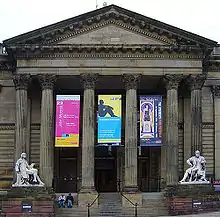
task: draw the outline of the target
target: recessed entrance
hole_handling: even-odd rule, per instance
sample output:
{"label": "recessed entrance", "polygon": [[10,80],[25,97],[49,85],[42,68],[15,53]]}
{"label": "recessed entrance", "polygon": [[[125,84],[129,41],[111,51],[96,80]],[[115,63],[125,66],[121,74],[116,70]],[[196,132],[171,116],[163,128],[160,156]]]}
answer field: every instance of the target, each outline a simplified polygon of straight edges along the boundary
{"label": "recessed entrance", "polygon": [[116,163],[117,165],[116,158],[116,154],[117,150],[111,150],[111,152],[108,151],[108,148],[104,147],[98,147],[98,149],[96,152],[98,156],[95,159],[95,186],[97,191],[100,192],[116,192],[117,190],[117,170]]}
{"label": "recessed entrance", "polygon": [[54,181],[55,189],[57,193],[60,192],[64,193],[71,192],[77,192],[77,180],[78,182],[77,175],[77,148],[57,148],[55,151],[55,173],[56,175]]}

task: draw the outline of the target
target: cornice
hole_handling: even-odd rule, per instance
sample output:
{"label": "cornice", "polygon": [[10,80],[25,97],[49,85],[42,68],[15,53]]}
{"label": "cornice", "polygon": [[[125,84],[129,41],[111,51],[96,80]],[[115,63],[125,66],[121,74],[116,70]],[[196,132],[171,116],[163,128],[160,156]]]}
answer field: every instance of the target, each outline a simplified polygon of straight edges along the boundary
{"label": "cornice", "polygon": [[117,44],[86,44],[82,45],[35,45],[13,46],[11,47],[17,59],[36,58],[120,58],[143,58],[176,59],[203,59],[202,51],[199,47],[193,46],[175,46],[153,45],[137,45],[133,44],[129,45]]}

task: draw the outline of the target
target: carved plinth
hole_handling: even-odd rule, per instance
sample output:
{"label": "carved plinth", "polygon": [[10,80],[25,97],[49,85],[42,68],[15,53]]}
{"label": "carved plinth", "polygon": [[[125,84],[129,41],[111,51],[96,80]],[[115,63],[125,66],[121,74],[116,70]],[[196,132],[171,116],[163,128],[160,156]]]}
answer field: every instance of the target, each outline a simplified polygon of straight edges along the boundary
{"label": "carved plinth", "polygon": [[[19,187],[15,188],[11,188],[8,192],[7,196],[5,196],[3,201],[2,203],[2,207],[3,215],[6,217],[14,217],[21,216],[26,217],[31,216],[35,216],[54,217],[55,215],[55,209],[54,205],[55,199],[55,194],[52,189],[53,188],[39,187]],[[31,207],[30,212],[26,213],[23,205],[24,203],[28,203]]]}
{"label": "carved plinth", "polygon": [[179,185],[168,186],[165,190],[165,196],[167,200],[167,204],[170,216],[171,215],[180,215],[196,213],[210,212],[215,211],[219,211],[220,209],[220,192],[216,192],[214,187],[210,184],[185,185],[177,184]]}

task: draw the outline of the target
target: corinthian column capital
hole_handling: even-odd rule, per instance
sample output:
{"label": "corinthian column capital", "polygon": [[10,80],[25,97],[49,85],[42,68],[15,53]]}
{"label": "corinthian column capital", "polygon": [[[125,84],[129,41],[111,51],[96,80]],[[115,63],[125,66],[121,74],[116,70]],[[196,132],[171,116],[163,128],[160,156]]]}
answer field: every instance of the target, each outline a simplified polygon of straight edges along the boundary
{"label": "corinthian column capital", "polygon": [[38,75],[38,79],[40,83],[42,90],[47,89],[53,89],[56,82],[57,76],[55,75],[51,75],[45,74],[47,75]]}
{"label": "corinthian column capital", "polygon": [[98,77],[98,74],[81,74],[81,82],[85,90],[86,89],[95,89],[95,85],[97,81]]}
{"label": "corinthian column capital", "polygon": [[13,76],[13,81],[15,85],[16,90],[18,90],[22,89],[27,90],[28,88],[28,87],[30,80],[30,75],[28,74],[17,74]]}
{"label": "corinthian column capital", "polygon": [[166,74],[168,75],[165,75],[163,79],[165,83],[167,91],[168,90],[174,89],[177,90],[182,79],[183,79],[183,75],[170,74]]}
{"label": "corinthian column capital", "polygon": [[220,96],[220,86],[213,86],[211,90],[213,91],[211,92],[215,95],[214,96],[219,98]]}
{"label": "corinthian column capital", "polygon": [[202,74],[198,74],[200,75],[190,75],[187,80],[187,84],[188,83],[191,90],[191,91],[194,90],[201,90],[202,87],[206,79],[206,75]]}
{"label": "corinthian column capital", "polygon": [[137,89],[137,85],[140,80],[141,76],[141,74],[124,74],[122,78],[125,85],[125,87],[127,90],[132,89]]}

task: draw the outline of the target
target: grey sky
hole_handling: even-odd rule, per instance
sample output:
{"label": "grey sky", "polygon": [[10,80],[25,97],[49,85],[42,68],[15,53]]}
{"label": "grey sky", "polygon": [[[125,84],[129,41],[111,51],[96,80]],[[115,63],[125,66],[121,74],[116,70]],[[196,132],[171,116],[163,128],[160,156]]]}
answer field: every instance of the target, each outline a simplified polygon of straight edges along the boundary
{"label": "grey sky", "polygon": [[[200,35],[207,38],[214,40],[220,43],[220,0],[141,0],[105,0],[108,4],[114,4],[158,20],[180,28]],[[0,13],[0,42],[4,40],[29,31],[70,18],[95,9],[96,4],[96,0],[27,0],[1,0],[0,5],[1,10]],[[101,7],[104,1],[104,0],[97,0]]]}

